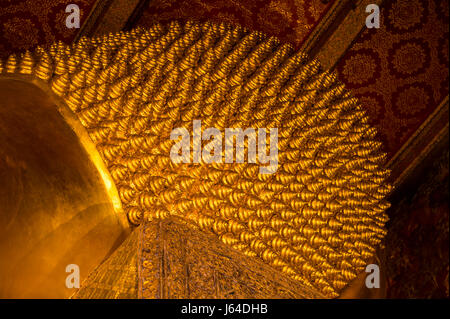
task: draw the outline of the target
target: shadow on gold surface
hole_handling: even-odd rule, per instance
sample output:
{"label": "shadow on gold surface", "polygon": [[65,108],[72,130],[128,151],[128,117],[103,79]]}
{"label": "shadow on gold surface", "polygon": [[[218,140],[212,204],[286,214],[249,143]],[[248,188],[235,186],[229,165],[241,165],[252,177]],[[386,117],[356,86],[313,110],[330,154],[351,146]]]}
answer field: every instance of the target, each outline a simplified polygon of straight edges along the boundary
{"label": "shadow on gold surface", "polygon": [[37,83],[24,77],[0,76],[0,264],[0,298],[63,298],[72,295],[73,289],[66,288],[65,282],[68,275],[65,271],[67,264],[76,264],[80,266],[81,281],[122,242],[128,232],[128,223],[123,217],[117,192],[93,145],[89,145],[89,137],[76,122],[64,105]]}

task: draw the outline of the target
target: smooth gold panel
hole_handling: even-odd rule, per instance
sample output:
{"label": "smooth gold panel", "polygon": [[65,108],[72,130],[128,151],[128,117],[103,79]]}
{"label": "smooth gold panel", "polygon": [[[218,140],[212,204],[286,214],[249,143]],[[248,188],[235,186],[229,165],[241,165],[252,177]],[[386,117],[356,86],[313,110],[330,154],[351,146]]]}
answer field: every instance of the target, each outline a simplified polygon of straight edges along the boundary
{"label": "smooth gold panel", "polygon": [[67,264],[78,264],[82,280],[123,241],[128,231],[127,221],[120,218],[120,201],[115,200],[106,172],[102,171],[101,160],[94,147],[89,148],[89,142],[70,115],[70,110],[63,110],[64,106],[52,95],[27,79],[0,76],[0,298],[61,298],[70,296],[75,290],[66,288],[65,282],[68,275],[65,271]]}

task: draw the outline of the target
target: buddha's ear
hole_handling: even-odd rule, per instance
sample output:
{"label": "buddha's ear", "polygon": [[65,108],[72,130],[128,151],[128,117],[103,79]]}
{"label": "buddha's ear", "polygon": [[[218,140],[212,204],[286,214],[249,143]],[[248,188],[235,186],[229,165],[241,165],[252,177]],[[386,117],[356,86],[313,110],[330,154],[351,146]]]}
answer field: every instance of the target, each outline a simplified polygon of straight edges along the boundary
{"label": "buddha's ear", "polygon": [[125,215],[120,216],[120,202],[112,182],[94,146],[76,118],[71,116],[70,110],[51,91],[44,82],[40,83],[24,74],[0,75],[0,263],[0,298],[23,298],[27,297],[50,298],[61,298],[70,296],[75,291],[66,287],[67,265],[78,265],[81,281],[124,240],[129,230]]}

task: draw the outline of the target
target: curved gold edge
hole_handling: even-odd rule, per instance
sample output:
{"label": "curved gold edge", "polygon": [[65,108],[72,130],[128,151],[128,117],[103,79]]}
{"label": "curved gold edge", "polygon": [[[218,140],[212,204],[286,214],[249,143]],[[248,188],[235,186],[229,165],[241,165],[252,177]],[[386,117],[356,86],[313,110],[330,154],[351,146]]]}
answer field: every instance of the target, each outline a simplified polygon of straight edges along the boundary
{"label": "curved gold edge", "polygon": [[131,230],[132,226],[124,212],[117,188],[103,160],[94,143],[91,139],[85,127],[81,123],[75,114],[70,109],[62,98],[58,96],[52,91],[47,82],[30,75],[18,74],[0,74],[0,79],[8,79],[22,81],[32,83],[45,92],[54,102],[60,115],[79,139],[81,145],[86,152],[89,158],[97,169],[105,187],[106,192],[112,203],[114,211],[116,214],[121,225],[127,230]]}

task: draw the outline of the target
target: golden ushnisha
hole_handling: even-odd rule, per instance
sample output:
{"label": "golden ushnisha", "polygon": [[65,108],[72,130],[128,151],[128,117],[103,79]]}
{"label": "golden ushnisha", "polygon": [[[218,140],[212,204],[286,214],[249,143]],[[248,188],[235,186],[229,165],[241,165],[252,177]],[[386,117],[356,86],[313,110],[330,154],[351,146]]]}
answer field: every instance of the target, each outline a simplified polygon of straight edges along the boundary
{"label": "golden ushnisha", "polygon": [[[123,206],[131,223],[138,225],[143,219],[163,218],[170,215],[177,215],[195,223],[203,230],[216,234],[220,240],[247,255],[259,258],[297,280],[333,297],[363,270],[386,232],[384,227],[388,205],[384,198],[391,188],[385,183],[389,172],[382,167],[385,157],[363,110],[332,74],[321,71],[318,62],[309,60],[304,54],[261,33],[222,24],[188,22],[184,24],[156,25],[150,30],[138,29],[91,39],[83,38],[71,47],[58,42],[48,49],[38,48],[34,53],[26,52],[22,57],[10,56],[0,67],[1,72],[30,74],[50,83],[54,92],[64,100],[87,129],[103,158],[118,188]],[[259,175],[258,164],[173,164],[169,156],[171,146],[170,133],[174,127],[185,127],[191,131],[194,119],[200,119],[205,127],[228,128],[277,127],[279,136],[279,165],[276,174]]]}

